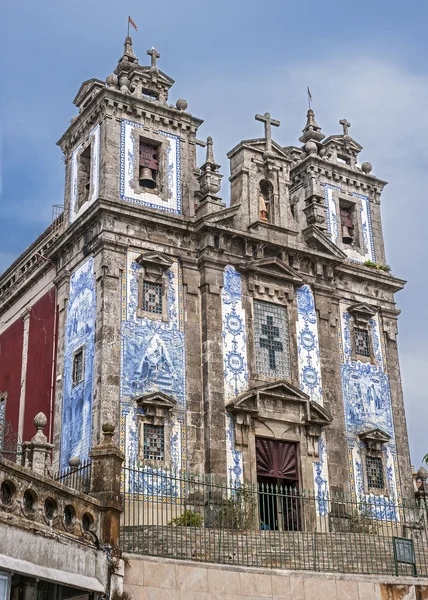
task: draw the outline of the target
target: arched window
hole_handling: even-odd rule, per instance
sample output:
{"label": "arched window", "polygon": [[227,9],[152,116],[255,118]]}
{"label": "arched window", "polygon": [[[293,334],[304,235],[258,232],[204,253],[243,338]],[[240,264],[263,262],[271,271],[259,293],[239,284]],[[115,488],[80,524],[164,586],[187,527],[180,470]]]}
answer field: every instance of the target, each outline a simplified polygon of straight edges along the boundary
{"label": "arched window", "polygon": [[271,220],[273,197],[273,187],[271,183],[265,179],[260,182],[259,197],[259,220],[266,222],[270,222]]}

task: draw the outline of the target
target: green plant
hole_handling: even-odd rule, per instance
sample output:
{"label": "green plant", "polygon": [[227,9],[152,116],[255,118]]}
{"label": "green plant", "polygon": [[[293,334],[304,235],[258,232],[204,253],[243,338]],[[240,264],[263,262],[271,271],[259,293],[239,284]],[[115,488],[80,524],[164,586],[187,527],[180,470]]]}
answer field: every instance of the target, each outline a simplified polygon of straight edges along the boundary
{"label": "green plant", "polygon": [[362,506],[360,510],[353,510],[348,517],[349,521],[349,530],[354,533],[363,533],[373,535],[378,535],[378,526],[374,516],[373,517],[368,507]]}
{"label": "green plant", "polygon": [[110,596],[110,600],[132,600],[132,598],[131,594],[125,591],[121,592],[119,592],[118,588],[115,588],[111,594]]}
{"label": "green plant", "polygon": [[199,513],[190,510],[186,510],[183,514],[170,520],[167,525],[179,525],[186,526],[199,527],[202,525],[203,519]]}
{"label": "green plant", "polygon": [[425,463],[428,467],[428,453],[426,454],[425,455],[422,460],[424,461],[422,462],[426,462]]}
{"label": "green plant", "polygon": [[370,260],[366,260],[363,264],[364,264],[364,266],[372,268],[381,270],[389,273],[391,271],[391,267],[389,265],[385,265],[374,262]]}
{"label": "green plant", "polygon": [[241,487],[236,489],[233,493],[223,504],[218,514],[219,526],[232,529],[244,530],[252,528],[255,524],[256,504],[254,494],[249,488]]}

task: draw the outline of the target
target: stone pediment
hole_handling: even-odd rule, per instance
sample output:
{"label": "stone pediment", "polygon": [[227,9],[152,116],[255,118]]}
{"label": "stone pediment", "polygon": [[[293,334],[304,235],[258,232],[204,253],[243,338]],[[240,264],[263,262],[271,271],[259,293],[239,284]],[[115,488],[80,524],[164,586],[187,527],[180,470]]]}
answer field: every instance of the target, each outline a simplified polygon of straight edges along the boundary
{"label": "stone pediment", "polygon": [[92,97],[97,94],[100,89],[104,89],[106,86],[105,82],[97,79],[93,78],[82,83],[73,101],[74,105],[80,108],[84,103],[89,95]]}
{"label": "stone pediment", "polygon": [[238,269],[243,272],[251,272],[259,275],[263,278],[270,277],[290,282],[297,286],[303,285],[303,281],[298,272],[283,261],[276,257],[271,257],[269,258],[265,258],[240,262],[238,265]]}
{"label": "stone pediment", "polygon": [[177,402],[175,399],[161,392],[154,392],[136,398],[135,401],[139,407],[144,410],[145,416],[150,417],[165,418],[175,409]]}
{"label": "stone pediment", "polygon": [[309,396],[286,380],[279,380],[272,383],[259,385],[237,396],[225,406],[227,411],[233,415],[235,427],[235,438],[238,445],[248,445],[249,430],[253,427],[256,420],[265,423],[272,421],[281,422],[301,427],[306,431],[308,450],[312,455],[317,455],[317,443],[323,428],[333,421],[333,417],[327,410],[317,403],[310,400]]}
{"label": "stone pediment", "polygon": [[310,423],[326,425],[332,422],[333,418],[327,410],[317,403],[310,400],[309,396],[296,387],[288,381],[284,380],[279,380],[272,383],[259,385],[235,397],[226,407],[228,411],[232,413],[243,412],[249,413],[254,416],[260,416],[264,417],[268,416],[266,411],[273,412],[278,412],[285,417],[287,413],[285,406],[290,404],[300,408],[297,410],[292,410],[288,417],[297,418],[295,422],[306,423]]}
{"label": "stone pediment", "polygon": [[135,261],[141,266],[150,267],[152,266],[161,267],[163,271],[168,269],[172,266],[173,262],[171,258],[164,254],[160,252],[156,251],[151,251],[147,250],[149,251],[145,251],[137,257]]}
{"label": "stone pediment", "polygon": [[353,149],[354,151],[358,152],[362,151],[363,147],[350,136],[346,136],[346,140],[343,135],[333,135],[325,139],[322,146],[326,147],[333,143],[334,144],[338,144],[343,145],[346,141],[346,145]]}
{"label": "stone pediment", "polygon": [[348,312],[355,318],[356,322],[367,325],[368,321],[376,314],[376,310],[368,304],[364,303],[358,303],[354,304],[348,308]]}
{"label": "stone pediment", "polygon": [[[259,152],[262,158],[264,153],[266,152],[266,138],[256,138],[254,139],[244,140],[236,146],[227,154],[228,158],[234,155],[238,150],[242,148],[247,148]],[[286,152],[279,144],[272,140],[271,143],[271,156],[273,160],[278,159],[289,163],[293,163],[289,156]]]}
{"label": "stone pediment", "polygon": [[241,205],[239,204],[231,207],[226,208],[223,210],[213,213],[207,215],[203,217],[204,223],[215,224],[225,223],[230,220],[234,218],[239,212]]}
{"label": "stone pediment", "polygon": [[380,428],[374,428],[359,434],[359,437],[361,440],[367,447],[370,452],[376,454],[381,454],[383,445],[389,442],[391,436]]}
{"label": "stone pediment", "polygon": [[346,255],[337,245],[332,242],[330,238],[314,225],[308,225],[302,232],[305,241],[308,245],[310,247],[328,254],[332,258],[341,262],[346,259]]}

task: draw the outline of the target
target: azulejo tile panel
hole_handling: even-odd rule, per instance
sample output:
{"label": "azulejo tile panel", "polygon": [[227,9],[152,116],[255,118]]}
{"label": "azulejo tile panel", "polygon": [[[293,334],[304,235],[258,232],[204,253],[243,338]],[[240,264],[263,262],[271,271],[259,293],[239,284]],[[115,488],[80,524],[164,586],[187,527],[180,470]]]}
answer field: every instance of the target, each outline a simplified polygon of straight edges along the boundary
{"label": "azulejo tile panel", "polygon": [[134,130],[143,128],[144,124],[123,120],[121,124],[120,153],[120,195],[121,199],[134,203],[169,212],[180,214],[182,206],[181,197],[181,174],[180,141],[179,136],[159,130],[158,134],[165,137],[167,180],[167,191],[166,198],[144,191],[136,191],[132,185],[134,177],[135,154],[139,150],[135,147]]}
{"label": "azulejo tile panel", "polygon": [[[66,322],[65,350],[64,361],[62,419],[62,427],[60,464],[61,468],[67,468],[70,457],[78,457],[82,460],[87,458],[92,444],[92,415],[93,369],[96,309],[94,273],[94,262],[92,256],[74,272],[70,279],[70,288]],[[84,365],[83,380],[73,385],[73,358],[76,351],[83,347]]]}
{"label": "azulejo tile panel", "polygon": [[[138,463],[139,447],[138,416],[144,414],[134,401],[136,397],[159,390],[177,400],[177,408],[169,424],[171,432],[169,442],[170,460],[166,467],[176,470],[186,469],[186,439],[185,416],[186,407],[185,390],[185,346],[182,275],[181,267],[176,260],[168,271],[168,288],[167,292],[168,312],[168,321],[137,316],[138,290],[138,273],[141,268],[135,260],[141,252],[129,251],[127,257],[127,268],[122,281],[121,371],[121,446],[125,454],[127,463],[132,465]],[[138,490],[148,492],[155,490],[158,483],[167,481],[161,477],[163,470],[146,468],[138,483]]]}
{"label": "azulejo tile panel", "polygon": [[[242,306],[241,275],[229,264],[224,270],[224,283],[222,293],[222,328],[224,375],[224,394],[226,403],[248,388],[248,368],[247,361],[245,312]],[[232,417],[226,413],[227,457],[227,467],[230,480],[236,483],[243,480],[242,453],[235,451],[234,429]]]}
{"label": "azulejo tile panel", "polygon": [[92,146],[91,159],[91,188],[92,192],[90,198],[79,209],[78,204],[78,156],[82,146],[82,143],[73,151],[71,161],[70,205],[70,224],[74,221],[89,208],[89,207],[99,196],[99,180],[100,158],[100,125],[98,124],[89,134],[90,142]]}
{"label": "azulejo tile panel", "polygon": [[[297,301],[298,311],[297,330],[298,356],[300,387],[312,400],[323,406],[323,401],[320,358],[320,351],[317,318],[313,293],[309,285],[305,285],[297,289]],[[325,433],[319,439],[319,461],[314,464],[314,481],[316,493],[319,498],[328,493],[328,473],[326,444]],[[327,510],[327,504],[320,501],[317,507],[319,514],[324,515]]]}
{"label": "azulejo tile panel", "polygon": [[[368,196],[362,195],[357,193],[353,193],[360,211],[360,220],[362,229],[361,234],[361,239],[363,252],[358,252],[354,247],[341,245],[341,249],[345,252],[349,259],[355,262],[362,263],[368,260],[376,262],[372,229],[370,205],[370,200]],[[328,231],[333,242],[338,244],[340,240],[339,205],[335,197],[335,192],[340,192],[340,188],[329,184],[324,184],[324,196],[326,211],[326,216]]]}
{"label": "azulejo tile panel", "polygon": [[[340,346],[342,388],[344,407],[346,433],[347,437],[352,491],[359,498],[365,497],[362,458],[362,452],[364,445],[358,436],[365,431],[380,428],[392,437],[383,449],[386,467],[387,485],[391,499],[398,498],[399,486],[396,476],[396,466],[397,462],[393,414],[391,400],[389,379],[386,366],[385,353],[379,316],[377,313],[370,321],[370,330],[376,364],[369,363],[353,360],[350,323],[352,316],[347,312],[348,304],[345,300],[340,302],[340,310],[339,338]],[[389,507],[388,499],[379,497],[377,514],[379,518],[399,518]]]}

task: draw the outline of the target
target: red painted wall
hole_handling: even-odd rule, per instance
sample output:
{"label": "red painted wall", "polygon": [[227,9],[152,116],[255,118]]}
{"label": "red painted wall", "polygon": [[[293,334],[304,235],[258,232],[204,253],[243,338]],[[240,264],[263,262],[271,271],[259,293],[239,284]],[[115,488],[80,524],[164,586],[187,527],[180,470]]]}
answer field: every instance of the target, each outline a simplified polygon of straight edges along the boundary
{"label": "red painted wall", "polygon": [[23,338],[23,319],[19,316],[14,323],[0,335],[0,392],[7,392],[8,396],[6,406],[6,418],[10,423],[13,431],[18,433],[18,423],[20,392]]}
{"label": "red painted wall", "polygon": [[30,314],[27,365],[23,441],[29,441],[34,435],[36,431],[34,427],[33,420],[37,413],[42,412],[48,417],[48,423],[44,431],[45,435],[49,437],[51,414],[52,387],[55,377],[52,376],[54,352],[56,318],[56,296],[55,287],[48,291],[39,301],[32,306]]}

